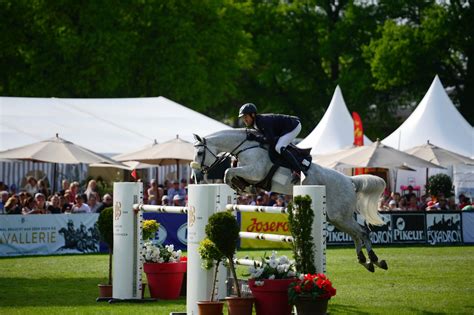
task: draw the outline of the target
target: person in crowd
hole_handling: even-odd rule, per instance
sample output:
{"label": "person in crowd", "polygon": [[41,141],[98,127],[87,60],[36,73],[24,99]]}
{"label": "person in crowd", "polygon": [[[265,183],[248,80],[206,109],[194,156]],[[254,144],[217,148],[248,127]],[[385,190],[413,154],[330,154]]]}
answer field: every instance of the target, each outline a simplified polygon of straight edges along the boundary
{"label": "person in crowd", "polygon": [[164,195],[168,195],[169,188],[170,190],[172,187],[172,185],[170,181],[169,180],[165,180],[163,188]]}
{"label": "person in crowd", "polygon": [[33,176],[28,176],[27,179],[27,183],[24,188],[31,196],[33,196],[38,192],[38,188],[37,181]]}
{"label": "person in crowd", "polygon": [[474,204],[471,204],[470,200],[467,196],[465,201],[468,203],[462,208],[460,209],[463,211],[469,211],[474,210]]}
{"label": "person in crowd", "polygon": [[9,198],[10,197],[8,191],[4,190],[0,192],[0,214],[6,214],[6,212],[4,210],[5,205]]}
{"label": "person in crowd", "polygon": [[279,207],[286,207],[286,203],[285,199],[283,195],[279,195],[277,198],[276,203],[275,202],[274,206]]}
{"label": "person in crowd", "polygon": [[66,193],[65,195],[60,195],[59,198],[59,204],[62,213],[71,213],[72,208],[72,204],[69,202],[69,198]]}
{"label": "person in crowd", "polygon": [[399,201],[400,203],[401,196],[399,192],[392,192],[390,196],[390,200],[394,200],[396,203],[397,208],[399,205]]}
{"label": "person in crowd", "polygon": [[259,195],[258,197],[257,195],[256,201],[256,205],[259,206],[264,206],[266,205],[265,201],[263,197]]}
{"label": "person in crowd", "polygon": [[50,203],[47,208],[50,213],[53,214],[58,214],[62,213],[62,209],[60,205],[60,197],[57,195],[53,195],[52,197],[51,195]]}
{"label": "person in crowd", "polygon": [[36,214],[41,214],[37,211],[36,206],[36,201],[34,197],[28,197],[27,201],[26,199],[25,201],[22,208],[22,213],[23,215]]}
{"label": "person in crowd", "polygon": [[107,193],[103,196],[101,205],[97,208],[96,212],[99,213],[101,213],[105,208],[112,207],[113,205],[113,200],[111,195]]}
{"label": "person in crowd", "polygon": [[69,201],[70,203],[74,203],[76,199],[76,195],[78,194],[79,188],[79,183],[76,181],[75,181],[71,183],[69,189]]}
{"label": "person in crowd", "polygon": [[388,206],[388,210],[391,211],[396,211],[401,209],[398,207],[397,206],[397,202],[393,199],[389,201]]}
{"label": "person in crowd", "polygon": [[8,185],[7,185],[2,181],[0,181],[0,191],[8,191],[9,189]]}
{"label": "person in crowd", "polygon": [[278,196],[279,195],[275,192],[270,192],[269,195],[269,200],[267,204],[267,206],[275,206],[273,205],[277,202]]}
{"label": "person in crowd", "polygon": [[459,201],[458,208],[462,210],[465,206],[470,205],[470,199],[465,196],[464,194],[460,194],[459,197]]}
{"label": "person in crowd", "polygon": [[417,199],[415,195],[411,195],[409,201],[408,199],[407,210],[410,211],[418,211],[418,204]]}
{"label": "person in crowd", "polygon": [[35,194],[36,207],[37,211],[41,213],[42,214],[48,214],[50,213],[47,208],[46,202],[46,198],[44,194],[38,192],[38,193]]}
{"label": "person in crowd", "polygon": [[98,193],[94,192],[91,192],[87,200],[87,203],[92,213],[96,213],[101,204],[102,203],[98,202]]}
{"label": "person in crowd", "polygon": [[434,201],[430,200],[429,200],[426,205],[426,206],[425,210],[428,211],[436,211],[438,210],[435,205],[437,204]]}
{"label": "person in crowd", "polygon": [[185,195],[187,195],[188,191],[187,186],[187,180],[184,178],[182,178],[180,182],[180,188],[185,191]]}
{"label": "person in crowd", "polygon": [[13,196],[9,198],[5,204],[5,206],[4,210],[6,214],[14,214],[14,215],[23,213],[21,208],[19,204],[19,199],[15,196]]}
{"label": "person in crowd", "polygon": [[74,213],[90,213],[91,211],[90,207],[85,203],[84,202],[84,198],[81,194],[77,194],[75,198],[75,203],[72,207],[71,212]]}
{"label": "person in crowd", "polygon": [[32,196],[30,194],[25,191],[21,191],[18,195],[18,202],[21,207],[22,207],[22,206],[26,200],[27,199]]}
{"label": "person in crowd", "polygon": [[162,198],[163,194],[163,189],[159,187],[156,181],[156,179],[152,179],[150,182],[150,188],[147,190],[148,194],[148,203],[150,204],[157,205]]}
{"label": "person in crowd", "polygon": [[446,211],[450,210],[448,203],[445,197],[444,196],[440,196],[439,198],[438,196],[438,201],[435,205],[435,206],[437,210]]}
{"label": "person in crowd", "polygon": [[185,199],[179,194],[175,194],[173,198],[173,205],[176,206],[185,206]]}
{"label": "person in crowd", "polygon": [[86,196],[87,200],[89,200],[91,194],[96,194],[98,195],[97,183],[96,181],[92,179],[93,180],[89,180],[87,187],[84,193]]}
{"label": "person in crowd", "polygon": [[49,196],[49,191],[46,182],[43,180],[38,180],[37,187],[38,185],[38,193],[42,193],[46,198]]}
{"label": "person in crowd", "polygon": [[415,196],[416,199],[416,194],[414,193],[414,189],[412,185],[409,185],[407,188],[408,192],[403,196],[408,202],[410,200],[411,196]]}
{"label": "person in crowd", "polygon": [[60,192],[59,190],[60,195],[64,195],[69,188],[70,184],[68,180],[67,179],[63,179],[61,182],[61,187]]}
{"label": "person in crowd", "polygon": [[169,200],[173,200],[173,197],[176,195],[180,195],[184,201],[184,199],[186,195],[186,191],[185,190],[180,188],[180,183],[177,181],[173,181],[172,184],[172,189],[171,187],[168,191],[168,196]]}
{"label": "person in crowd", "polygon": [[408,208],[408,202],[406,198],[405,197],[401,197],[400,200],[399,205],[399,209],[403,211],[406,211]]}
{"label": "person in crowd", "polygon": [[161,201],[161,205],[166,206],[170,205],[169,204],[169,199],[167,195],[163,195]]}

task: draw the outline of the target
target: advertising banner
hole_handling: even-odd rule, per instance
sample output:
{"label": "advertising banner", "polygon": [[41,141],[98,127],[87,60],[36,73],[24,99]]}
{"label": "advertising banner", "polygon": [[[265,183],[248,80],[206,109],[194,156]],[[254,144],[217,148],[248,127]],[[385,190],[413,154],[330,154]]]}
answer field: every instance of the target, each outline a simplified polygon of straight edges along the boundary
{"label": "advertising banner", "polygon": [[464,211],[462,214],[462,221],[463,239],[464,243],[474,243],[474,212],[469,211],[469,212]]}
{"label": "advertising banner", "polygon": [[427,213],[426,216],[427,236],[427,240],[428,244],[434,245],[441,244],[445,244],[462,243],[461,218],[461,213]]}
{"label": "advertising banner", "polygon": [[[289,228],[287,215],[283,214],[255,213],[243,212],[241,214],[241,231],[248,232],[271,234],[291,235]],[[291,244],[279,242],[274,242],[263,240],[241,239],[241,248],[254,248],[258,249],[279,248],[291,248]]]}
{"label": "advertising banner", "polygon": [[148,212],[143,214],[143,218],[146,220],[154,219],[160,224],[159,229],[155,237],[152,241],[156,244],[164,245],[173,244],[176,251],[177,249],[186,250],[187,248],[187,239],[188,235],[187,220],[187,215],[183,214],[159,213]]}
{"label": "advertising banner", "polygon": [[426,242],[425,225],[425,215],[422,213],[408,213],[404,214],[394,213],[391,215],[392,227],[392,231],[393,243],[401,244],[402,243],[419,243]]}
{"label": "advertising banner", "polygon": [[46,215],[4,215],[0,216],[0,256],[37,255],[94,253],[99,251],[99,232],[96,223],[98,218],[98,214],[48,214]]}
{"label": "advertising banner", "polygon": [[327,223],[327,244],[330,245],[342,245],[349,244],[353,243],[352,239],[350,235],[337,229],[335,226],[328,222]]}

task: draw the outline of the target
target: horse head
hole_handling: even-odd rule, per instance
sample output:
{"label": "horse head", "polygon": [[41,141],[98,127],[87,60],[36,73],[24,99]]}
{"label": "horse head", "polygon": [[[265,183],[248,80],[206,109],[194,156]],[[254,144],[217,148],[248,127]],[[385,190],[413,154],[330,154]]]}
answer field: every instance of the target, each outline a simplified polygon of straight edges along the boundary
{"label": "horse head", "polygon": [[206,139],[194,134],[195,141],[194,146],[195,149],[193,161],[189,164],[194,171],[200,171],[205,174],[211,170],[215,166],[220,163],[221,159],[222,158],[217,155],[217,151],[212,144],[208,143]]}

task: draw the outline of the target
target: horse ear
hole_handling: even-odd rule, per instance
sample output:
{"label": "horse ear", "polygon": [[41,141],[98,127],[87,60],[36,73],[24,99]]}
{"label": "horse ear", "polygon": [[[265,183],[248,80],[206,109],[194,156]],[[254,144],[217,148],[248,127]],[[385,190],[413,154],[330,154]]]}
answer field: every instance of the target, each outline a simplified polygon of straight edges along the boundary
{"label": "horse ear", "polygon": [[195,140],[199,142],[203,142],[202,141],[201,137],[196,134],[193,134]]}

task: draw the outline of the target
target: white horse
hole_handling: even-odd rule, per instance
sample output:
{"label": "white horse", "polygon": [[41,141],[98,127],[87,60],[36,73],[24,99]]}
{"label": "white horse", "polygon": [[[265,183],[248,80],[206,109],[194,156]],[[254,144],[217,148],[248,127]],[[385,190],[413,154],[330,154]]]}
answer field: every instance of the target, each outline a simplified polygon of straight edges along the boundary
{"label": "white horse", "polygon": [[[383,269],[388,269],[387,263],[383,260],[379,261],[372,248],[367,228],[359,225],[355,219],[355,213],[361,214],[370,225],[381,225],[385,224],[378,214],[377,208],[379,198],[385,188],[385,181],[377,176],[369,175],[361,175],[349,177],[334,170],[322,167],[316,164],[312,163],[302,183],[304,185],[326,185],[326,192],[327,220],[339,229],[349,234],[354,241],[358,260],[364,267],[373,273],[375,265]],[[221,162],[225,156],[232,155],[236,157],[239,163],[238,167],[228,168],[225,173],[224,182],[233,188],[242,191],[241,187],[236,187],[235,183],[242,179],[252,185],[261,182],[271,169],[273,164],[266,149],[262,148],[258,142],[246,140],[248,129],[234,129],[216,132],[203,138],[195,135],[195,155],[190,167],[205,173]],[[292,195],[293,186],[291,182],[291,170],[280,167],[273,177],[271,183],[271,190],[278,193]],[[369,257],[369,262],[362,251],[364,245]]]}

